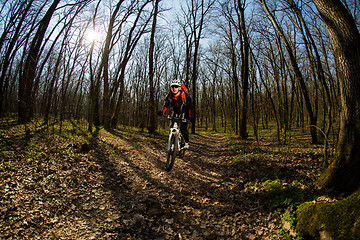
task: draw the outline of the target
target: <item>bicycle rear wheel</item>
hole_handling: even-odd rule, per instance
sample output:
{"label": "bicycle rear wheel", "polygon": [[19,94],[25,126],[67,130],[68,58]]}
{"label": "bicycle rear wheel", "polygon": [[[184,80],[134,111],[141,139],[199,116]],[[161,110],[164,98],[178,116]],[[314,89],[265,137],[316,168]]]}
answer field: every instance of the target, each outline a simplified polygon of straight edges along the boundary
{"label": "bicycle rear wheel", "polygon": [[171,139],[171,145],[169,150],[167,154],[167,160],[165,166],[166,171],[170,171],[173,167],[175,162],[176,155],[178,150],[177,148],[178,144],[178,137],[174,135],[173,135]]}

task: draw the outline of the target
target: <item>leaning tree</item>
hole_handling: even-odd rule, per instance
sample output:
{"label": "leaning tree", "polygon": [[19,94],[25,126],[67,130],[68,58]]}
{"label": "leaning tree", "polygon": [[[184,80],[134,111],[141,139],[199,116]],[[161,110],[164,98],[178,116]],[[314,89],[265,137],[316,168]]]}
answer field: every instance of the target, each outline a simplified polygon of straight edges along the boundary
{"label": "leaning tree", "polygon": [[359,189],[360,181],[360,107],[360,34],[353,17],[344,6],[340,0],[313,0],[327,28],[332,43],[335,59],[337,76],[340,84],[340,89],[342,109],[341,112],[339,140],[336,150],[336,154],[331,164],[322,175],[318,182],[320,186],[327,187],[332,187],[342,192],[350,193]]}

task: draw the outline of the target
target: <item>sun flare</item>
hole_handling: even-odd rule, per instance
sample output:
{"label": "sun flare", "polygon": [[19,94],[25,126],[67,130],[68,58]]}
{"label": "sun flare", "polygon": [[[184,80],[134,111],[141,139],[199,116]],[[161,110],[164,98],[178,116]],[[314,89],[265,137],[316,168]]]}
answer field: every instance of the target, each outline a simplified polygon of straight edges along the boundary
{"label": "sun flare", "polygon": [[91,42],[96,41],[98,41],[100,39],[100,35],[99,32],[96,31],[92,29],[91,29],[87,31],[86,36],[87,41]]}

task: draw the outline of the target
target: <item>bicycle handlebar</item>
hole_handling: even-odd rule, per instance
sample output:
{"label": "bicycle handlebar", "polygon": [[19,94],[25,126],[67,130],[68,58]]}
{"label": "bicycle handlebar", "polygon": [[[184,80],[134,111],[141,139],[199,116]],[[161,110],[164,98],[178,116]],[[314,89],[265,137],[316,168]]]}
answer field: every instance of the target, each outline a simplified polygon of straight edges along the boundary
{"label": "bicycle handlebar", "polygon": [[164,116],[170,120],[178,121],[187,122],[190,120],[184,118],[171,116]]}

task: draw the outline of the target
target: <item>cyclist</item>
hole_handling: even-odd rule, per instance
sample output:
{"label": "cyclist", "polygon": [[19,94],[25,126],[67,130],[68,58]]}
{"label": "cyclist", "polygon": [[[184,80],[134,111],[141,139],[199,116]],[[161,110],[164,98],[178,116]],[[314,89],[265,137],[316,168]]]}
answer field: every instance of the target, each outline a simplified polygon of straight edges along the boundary
{"label": "cyclist", "polygon": [[[193,121],[193,108],[190,96],[182,87],[182,85],[179,81],[175,80],[170,84],[170,91],[165,100],[165,103],[163,109],[157,113],[161,116],[165,114],[170,107],[172,107],[173,111],[174,114],[178,114],[179,115],[183,114],[183,117],[188,120]],[[189,122],[182,122],[180,128],[181,132],[184,137],[185,143],[184,148],[187,149],[189,148],[189,135],[187,127],[188,123]]]}

